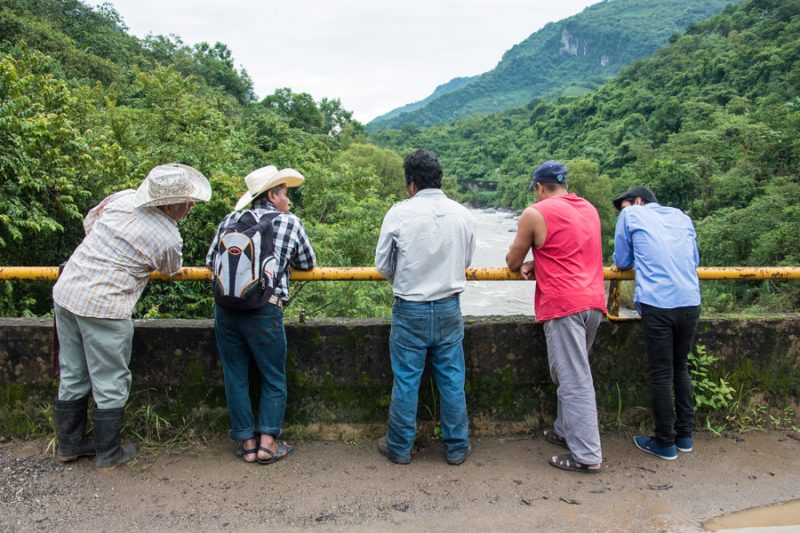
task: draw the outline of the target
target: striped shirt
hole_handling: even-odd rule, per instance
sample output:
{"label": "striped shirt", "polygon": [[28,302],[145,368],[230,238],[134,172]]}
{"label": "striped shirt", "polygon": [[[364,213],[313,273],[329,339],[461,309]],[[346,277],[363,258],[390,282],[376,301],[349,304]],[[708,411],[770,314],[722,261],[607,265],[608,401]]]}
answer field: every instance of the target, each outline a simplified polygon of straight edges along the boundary
{"label": "striped shirt", "polygon": [[[316,262],[315,254],[301,221],[297,216],[289,212],[280,212],[273,220],[274,252],[279,261],[278,282],[274,294],[285,302],[289,300],[289,285],[288,281],[289,267],[305,270],[313,269]],[[227,215],[219,225],[217,232],[210,246],[206,259],[206,266],[212,268],[221,232],[227,225],[236,221],[247,211],[233,211]],[[256,221],[260,220],[265,214],[278,212],[274,205],[262,198],[254,202],[251,211],[255,216]]]}
{"label": "striped shirt", "polygon": [[124,190],[110,196],[89,212],[84,222],[86,236],[70,258],[53,289],[53,298],[55,303],[79,316],[114,319],[129,319],[139,298],[149,279],[150,273],[156,270],[169,275],[176,274],[182,266],[182,239],[175,222],[156,207],[135,208],[133,202],[136,190]]}

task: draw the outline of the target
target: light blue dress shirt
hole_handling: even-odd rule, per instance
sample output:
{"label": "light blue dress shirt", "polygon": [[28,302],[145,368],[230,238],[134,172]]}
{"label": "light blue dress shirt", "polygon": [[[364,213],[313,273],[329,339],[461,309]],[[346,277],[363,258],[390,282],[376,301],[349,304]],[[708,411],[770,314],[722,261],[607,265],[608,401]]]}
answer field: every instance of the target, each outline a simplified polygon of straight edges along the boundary
{"label": "light blue dress shirt", "polygon": [[701,301],[699,282],[696,270],[700,262],[696,241],[696,233],[690,218],[678,209],[662,206],[656,203],[649,203],[641,206],[635,205],[624,208],[618,217],[615,233],[614,262],[619,269],[635,268],[635,301],[638,307],[640,303],[667,309],[700,305]]}
{"label": "light blue dress shirt", "polygon": [[475,248],[475,219],[464,206],[448,198],[441,189],[428,188],[418,191],[415,196],[394,205],[385,215],[376,249],[375,262],[377,270],[392,283],[394,295],[408,301],[433,301],[463,292],[466,284],[465,270],[471,263]]}

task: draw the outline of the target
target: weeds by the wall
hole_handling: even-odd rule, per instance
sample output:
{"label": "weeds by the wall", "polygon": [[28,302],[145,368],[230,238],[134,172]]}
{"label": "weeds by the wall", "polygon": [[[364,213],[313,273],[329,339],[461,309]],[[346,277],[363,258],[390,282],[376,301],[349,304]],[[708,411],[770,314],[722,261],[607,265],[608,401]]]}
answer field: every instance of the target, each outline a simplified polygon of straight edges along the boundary
{"label": "weeds by the wall", "polygon": [[784,429],[799,431],[796,425],[796,412],[792,405],[769,408],[762,394],[755,387],[742,385],[737,389],[732,386],[728,375],[718,376],[718,365],[719,357],[707,353],[704,346],[698,345],[693,353],[689,353],[689,367],[695,402],[695,416],[704,428],[718,436],[727,431],[745,432],[753,430]]}

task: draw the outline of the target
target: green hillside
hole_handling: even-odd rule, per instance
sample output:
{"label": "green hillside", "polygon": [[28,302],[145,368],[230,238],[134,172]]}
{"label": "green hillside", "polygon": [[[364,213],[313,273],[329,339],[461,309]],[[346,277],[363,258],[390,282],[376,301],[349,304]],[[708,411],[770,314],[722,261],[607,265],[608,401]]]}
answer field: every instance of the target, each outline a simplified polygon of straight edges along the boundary
{"label": "green hillside", "polygon": [[497,66],[460,89],[432,95],[419,103],[397,109],[375,119],[366,126],[369,132],[390,128],[400,128],[407,124],[422,127],[445,123],[474,114],[487,114],[523,105],[534,98],[549,95],[578,95],[589,91],[636,60],[648,56],[667,43],[670,35],[683,32],[690,24],[718,13],[733,0],[606,0],[585,9],[581,13],[558,22],[550,23],[507,51]]}
{"label": "green hillside", "polygon": [[477,75],[472,77],[463,77],[455,78],[444,84],[438,86],[430,96],[422,100],[408,104],[375,118],[372,122],[378,122],[387,120],[398,115],[419,109],[436,99],[446,94],[450,93],[459,89],[478,79]]}
{"label": "green hillside", "polygon": [[[691,27],[688,32],[648,59],[638,62],[592,94],[577,99],[535,100],[525,107],[485,117],[471,117],[446,126],[383,131],[372,136],[375,141],[402,151],[421,146],[438,151],[447,169],[462,182],[489,180],[497,183],[497,191],[465,193],[465,200],[487,205],[522,208],[533,200],[525,188],[532,170],[544,160],[559,159],[569,161],[571,187],[600,207],[608,253],[615,216],[609,199],[637,183],[651,187],[663,204],[684,208],[696,221],[703,265],[800,265],[800,114],[800,0],[751,0],[726,8],[720,15]],[[706,306],[719,309],[734,308],[743,302],[778,309],[797,310],[800,299],[797,283],[703,283]]]}
{"label": "green hillside", "polygon": [[[266,164],[299,169],[308,179],[301,190],[293,191],[294,211],[302,217],[322,265],[371,265],[382,215],[403,192],[402,161],[397,154],[367,143],[361,126],[337,100],[316,100],[310,95],[282,89],[258,101],[246,72],[237,68],[228,48],[221,43],[186,46],[176,37],[155,36],[141,40],[128,34],[119,15],[107,6],[94,9],[76,0],[0,0],[0,265],[56,266],[67,258],[83,237],[82,215],[111,191],[138,185],[152,166],[172,161],[193,165],[210,178],[214,192],[211,202],[197,206],[180,228],[185,240],[184,261],[187,266],[201,266],[217,224],[244,191],[242,176]],[[385,284],[320,284],[297,294],[289,314],[305,309],[308,316],[371,316],[388,314],[391,292]],[[137,308],[136,317],[212,317],[212,300],[206,283],[151,284]],[[0,316],[50,313],[50,283],[0,282]]]}

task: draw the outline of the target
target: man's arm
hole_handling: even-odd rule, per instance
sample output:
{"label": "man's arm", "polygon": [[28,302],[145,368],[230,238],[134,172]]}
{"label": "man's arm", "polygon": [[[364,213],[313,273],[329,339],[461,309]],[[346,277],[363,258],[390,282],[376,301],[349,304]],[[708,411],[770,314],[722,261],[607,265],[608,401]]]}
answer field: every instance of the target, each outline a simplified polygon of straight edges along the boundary
{"label": "man's arm", "polygon": [[396,257],[397,251],[393,233],[390,211],[384,218],[376,248],[375,257],[375,265],[380,274],[389,281],[393,281],[394,274],[396,266]]}
{"label": "man's arm", "polygon": [[620,214],[617,221],[615,229],[615,235],[613,261],[618,268],[624,270],[634,267],[634,254],[631,236],[627,224],[627,217],[624,209]]}
{"label": "man's arm", "polygon": [[227,215],[219,225],[214,237],[209,247],[205,261],[205,265],[209,270],[213,270],[213,264],[217,253],[217,249],[221,233],[228,219]]}
{"label": "man's arm", "polygon": [[530,207],[525,210],[520,218],[516,235],[514,240],[506,256],[506,262],[509,269],[513,271],[521,271],[523,278],[527,279],[532,271],[532,263],[523,267],[523,262],[529,250],[533,247],[541,247],[545,241],[546,235],[546,225],[544,219],[539,211],[532,207]]}
{"label": "man's arm", "polygon": [[174,275],[178,274],[182,266],[182,241],[168,248],[164,251],[160,261],[160,266],[158,267],[158,271],[167,275]]}
{"label": "man's arm", "polygon": [[698,248],[697,243],[697,237],[693,224],[692,226],[692,235],[693,257],[696,269],[700,266],[700,257]]}
{"label": "man's arm", "polygon": [[475,236],[476,232],[476,222],[473,217],[470,216],[469,223],[470,227],[470,231],[469,240],[467,246],[465,261],[465,268],[469,267],[472,262],[476,248],[476,240]]}
{"label": "man's arm", "polygon": [[301,221],[297,218],[297,224],[296,228],[297,236],[297,244],[295,248],[290,262],[292,267],[301,270],[309,270],[315,267],[316,261],[315,253]]}

